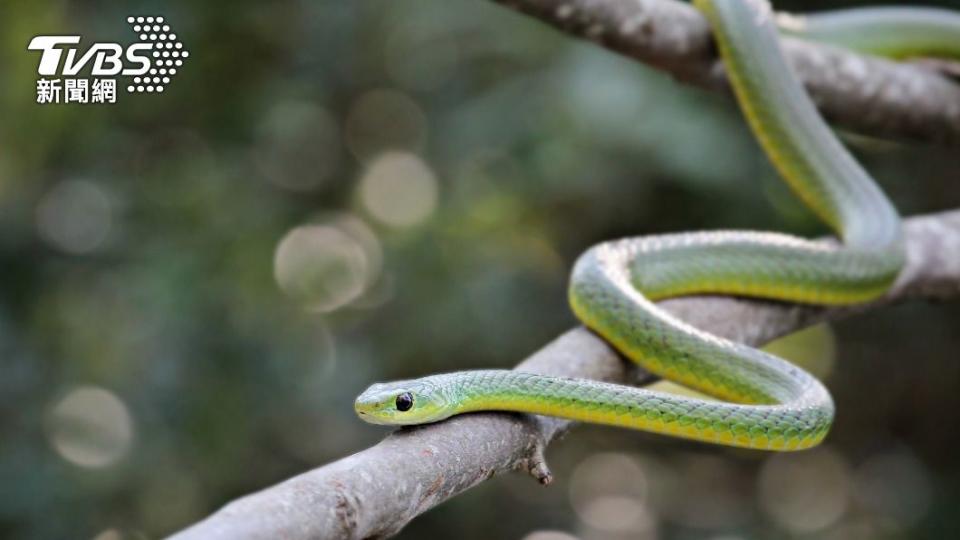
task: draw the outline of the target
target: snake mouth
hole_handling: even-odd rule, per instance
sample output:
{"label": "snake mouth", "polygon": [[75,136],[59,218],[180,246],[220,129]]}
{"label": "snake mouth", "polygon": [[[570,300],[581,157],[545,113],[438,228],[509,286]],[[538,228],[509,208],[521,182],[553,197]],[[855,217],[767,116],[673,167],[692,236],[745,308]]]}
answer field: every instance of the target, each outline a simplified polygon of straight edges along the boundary
{"label": "snake mouth", "polygon": [[391,400],[390,396],[385,396],[366,392],[357,398],[354,404],[354,410],[360,419],[368,423],[382,425],[388,425],[392,423],[391,418],[393,416],[388,405]]}

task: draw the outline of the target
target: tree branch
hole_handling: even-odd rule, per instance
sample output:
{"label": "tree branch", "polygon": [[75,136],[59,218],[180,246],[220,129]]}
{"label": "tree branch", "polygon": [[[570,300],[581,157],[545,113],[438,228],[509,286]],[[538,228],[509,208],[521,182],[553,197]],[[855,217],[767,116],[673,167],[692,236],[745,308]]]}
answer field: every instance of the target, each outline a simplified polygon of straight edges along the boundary
{"label": "tree branch", "polygon": [[[545,483],[551,479],[542,455],[545,447],[568,429],[570,422],[552,418],[489,413],[459,416],[439,424],[396,431],[378,445],[233,502],[205,520],[175,535],[178,540],[251,538],[324,539],[385,537],[397,532],[415,516],[497,474],[523,468]],[[931,69],[861,56],[847,51],[785,39],[787,53],[823,113],[834,123],[863,133],[946,143],[960,143],[960,87]],[[907,220],[908,264],[894,288],[883,299],[862,307],[831,309],[721,297],[690,297],[662,302],[666,309],[700,328],[730,339],[757,345],[820,321],[836,319],[905,299],[938,299],[960,296],[960,211]],[[723,70],[714,52],[707,23],[692,6],[668,0],[494,0],[534,16],[554,26],[664,70],[683,81],[714,89],[728,88]],[[622,383],[648,377],[618,357],[603,341],[581,327],[567,332],[519,365],[516,369],[563,376],[583,377]]]}
{"label": "tree branch", "polygon": [[[898,63],[829,46],[784,38],[785,51],[823,115],[832,123],[862,134],[945,144],[960,144],[960,86],[938,71],[935,63]],[[714,48],[708,23],[692,5],[670,0],[492,0],[534,17],[565,32],[594,41],[609,49],[662,70],[685,82],[715,90],[730,91],[724,72]]]}
{"label": "tree branch", "polygon": [[[246,539],[315,539],[382,538],[396,533],[414,517],[497,474],[516,469],[528,470],[543,483],[550,480],[541,451],[570,427],[570,422],[553,418],[503,413],[461,415],[438,424],[399,430],[375,446],[233,502],[201,522],[174,536],[177,540]],[[668,311],[711,333],[755,346],[820,321],[835,320],[860,312],[909,299],[946,299],[960,296],[960,210],[908,219],[905,225],[908,250],[907,265],[889,294],[874,303],[850,308],[824,308],[723,297],[686,297],[661,302]],[[648,377],[624,361],[599,338],[582,327],[570,330],[517,366],[518,370],[563,376],[582,377],[622,383]]]}

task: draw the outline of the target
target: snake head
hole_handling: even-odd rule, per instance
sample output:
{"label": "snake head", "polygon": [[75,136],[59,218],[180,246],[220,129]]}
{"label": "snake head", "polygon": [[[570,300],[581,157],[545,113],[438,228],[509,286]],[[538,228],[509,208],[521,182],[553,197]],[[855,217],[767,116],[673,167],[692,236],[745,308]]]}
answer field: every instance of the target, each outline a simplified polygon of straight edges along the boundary
{"label": "snake head", "polygon": [[360,418],[369,423],[384,425],[407,425],[428,423],[443,420],[454,414],[456,407],[455,402],[442,386],[428,378],[373,384],[356,398],[354,408]]}

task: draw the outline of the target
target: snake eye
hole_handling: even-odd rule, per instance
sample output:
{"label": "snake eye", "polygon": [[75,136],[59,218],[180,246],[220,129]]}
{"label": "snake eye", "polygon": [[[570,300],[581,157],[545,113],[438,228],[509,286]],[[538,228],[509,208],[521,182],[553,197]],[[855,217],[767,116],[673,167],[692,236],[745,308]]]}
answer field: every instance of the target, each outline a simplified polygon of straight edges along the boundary
{"label": "snake eye", "polygon": [[395,406],[397,410],[402,412],[407,411],[411,409],[413,405],[413,398],[412,394],[408,392],[400,393],[396,398]]}

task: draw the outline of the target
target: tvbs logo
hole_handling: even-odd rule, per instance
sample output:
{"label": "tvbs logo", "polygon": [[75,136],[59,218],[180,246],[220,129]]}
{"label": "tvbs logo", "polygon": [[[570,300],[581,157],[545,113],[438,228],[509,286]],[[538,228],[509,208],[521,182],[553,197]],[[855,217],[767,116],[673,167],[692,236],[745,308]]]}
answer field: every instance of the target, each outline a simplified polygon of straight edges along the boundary
{"label": "tvbs logo", "polygon": [[[28,50],[40,52],[37,86],[37,104],[82,103],[115,103],[117,98],[117,77],[127,77],[126,87],[127,93],[162,93],[189,56],[189,52],[161,16],[127,17],[127,22],[138,36],[140,41],[125,47],[117,43],[94,43],[82,51],[80,35],[38,35],[29,42]],[[90,77],[78,77],[82,73],[89,73]]]}

